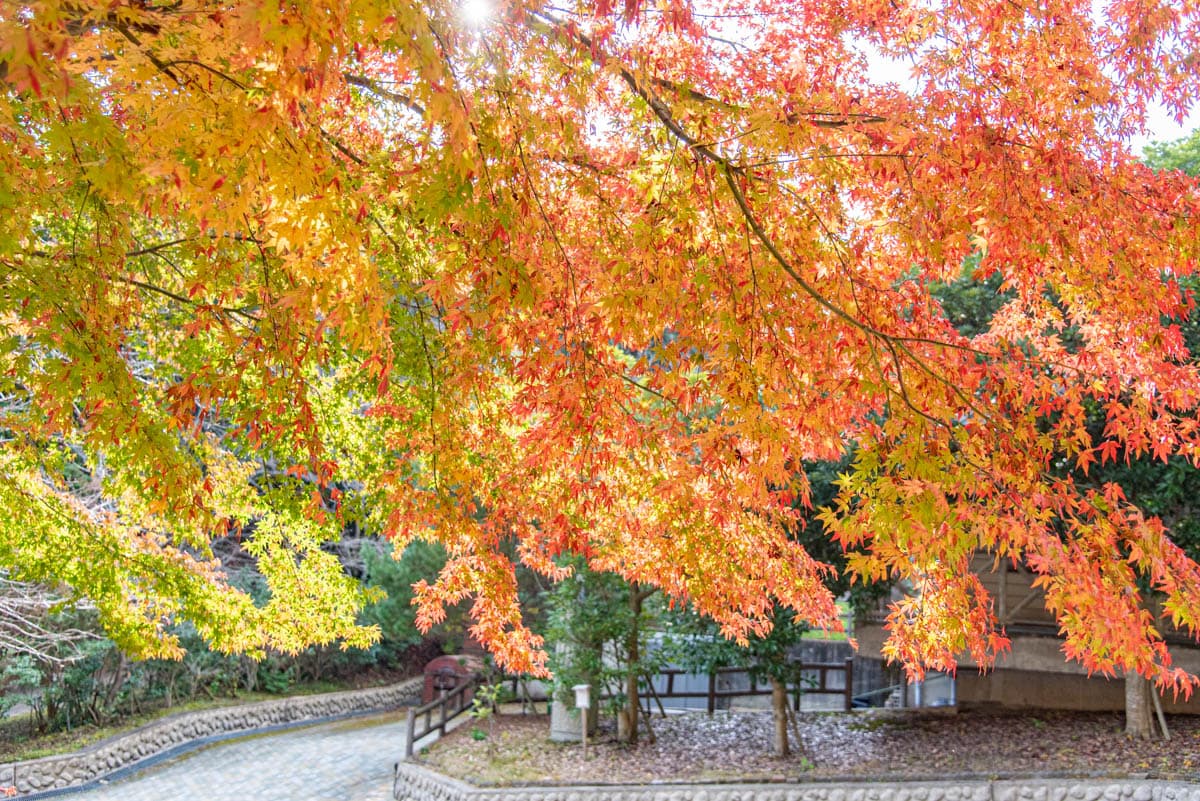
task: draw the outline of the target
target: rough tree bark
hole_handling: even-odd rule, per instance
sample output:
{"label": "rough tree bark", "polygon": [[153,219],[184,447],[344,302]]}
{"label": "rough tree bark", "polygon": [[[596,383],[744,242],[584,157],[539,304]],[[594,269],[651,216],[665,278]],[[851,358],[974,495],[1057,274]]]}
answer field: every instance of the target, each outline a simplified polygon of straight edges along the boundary
{"label": "rough tree bark", "polygon": [[1156,735],[1154,726],[1152,701],[1150,696],[1151,688],[1149,681],[1137,673],[1129,672],[1125,678],[1125,714],[1126,718],[1125,733],[1127,737],[1138,739],[1153,739]]}
{"label": "rough tree bark", "polygon": [[790,748],[788,730],[788,697],[786,685],[773,675],[770,679],[772,690],[772,705],[774,724],[773,750],[775,755],[779,757],[785,757],[790,755]]}
{"label": "rough tree bark", "polygon": [[641,673],[639,644],[640,636],[640,622],[644,601],[655,592],[656,588],[644,589],[639,583],[635,582],[630,586],[629,607],[631,619],[625,642],[626,661],[625,688],[625,704],[618,716],[618,740],[629,745],[637,745],[639,728],[640,708],[639,678]]}

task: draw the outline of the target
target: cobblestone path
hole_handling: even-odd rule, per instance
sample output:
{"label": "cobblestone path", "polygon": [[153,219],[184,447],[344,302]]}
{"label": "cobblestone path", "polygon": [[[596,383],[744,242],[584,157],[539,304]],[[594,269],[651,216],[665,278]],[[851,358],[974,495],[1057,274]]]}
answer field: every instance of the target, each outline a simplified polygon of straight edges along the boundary
{"label": "cobblestone path", "polygon": [[395,713],[357,718],[256,735],[211,744],[105,784],[63,796],[73,801],[390,801],[392,766],[404,754],[405,710]]}

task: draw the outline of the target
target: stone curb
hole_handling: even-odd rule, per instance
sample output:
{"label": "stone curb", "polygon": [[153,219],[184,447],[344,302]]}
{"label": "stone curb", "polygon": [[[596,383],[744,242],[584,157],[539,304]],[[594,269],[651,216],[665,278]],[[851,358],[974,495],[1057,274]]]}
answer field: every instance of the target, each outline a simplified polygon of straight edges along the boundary
{"label": "stone curb", "polygon": [[505,788],[476,787],[412,763],[398,763],[392,792],[396,801],[1200,801],[1200,782],[1120,779],[1029,779],[925,781],[917,782],[887,781],[878,782],[846,781],[831,782],[718,784],[698,783],[627,785],[532,786]]}
{"label": "stone curb", "polygon": [[415,702],[422,691],[423,678],[417,677],[391,686],[296,697],[174,715],[152,722],[130,732],[107,739],[74,753],[17,762],[0,764],[0,791],[14,786],[19,797],[86,785],[117,772],[146,763],[167,752],[177,752],[193,745],[265,729],[272,729],[348,716],[384,711]]}

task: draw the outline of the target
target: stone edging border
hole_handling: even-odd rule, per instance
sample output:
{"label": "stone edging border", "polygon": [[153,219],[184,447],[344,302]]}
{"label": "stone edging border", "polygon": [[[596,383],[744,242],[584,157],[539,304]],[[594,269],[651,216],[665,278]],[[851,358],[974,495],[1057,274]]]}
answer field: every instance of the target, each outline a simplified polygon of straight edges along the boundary
{"label": "stone edging border", "polygon": [[864,782],[846,781],[801,783],[687,784],[536,786],[506,788],[476,787],[410,762],[398,763],[392,792],[396,801],[1200,801],[1200,782],[1122,779],[975,779],[910,782],[898,781]]}
{"label": "stone edging border", "polygon": [[107,739],[74,753],[0,764],[0,793],[6,788],[15,788],[18,797],[85,785],[119,771],[124,771],[165,753],[181,750],[191,744],[262,730],[388,710],[418,701],[423,685],[423,677],[417,677],[390,686],[295,697],[172,715],[152,722],[130,732]]}

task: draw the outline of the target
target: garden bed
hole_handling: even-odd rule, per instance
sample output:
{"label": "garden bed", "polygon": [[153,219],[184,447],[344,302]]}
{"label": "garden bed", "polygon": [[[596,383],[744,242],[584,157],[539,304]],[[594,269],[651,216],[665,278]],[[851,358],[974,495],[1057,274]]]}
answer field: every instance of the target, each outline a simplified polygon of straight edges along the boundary
{"label": "garden bed", "polygon": [[798,724],[802,742],[787,759],[770,755],[772,722],[769,712],[695,713],[653,718],[656,741],[629,748],[615,742],[611,728],[601,729],[584,760],[581,745],[551,743],[547,716],[510,714],[460,726],[417,757],[427,767],[478,785],[566,784],[719,781],[785,781],[858,778],[931,779],[970,775],[985,778],[1025,776],[1123,776],[1200,780],[1200,717],[1169,717],[1172,741],[1137,742],[1124,737],[1122,715],[1033,711],[1023,713],[971,711],[955,713],[877,710],[851,713],[803,713]]}

